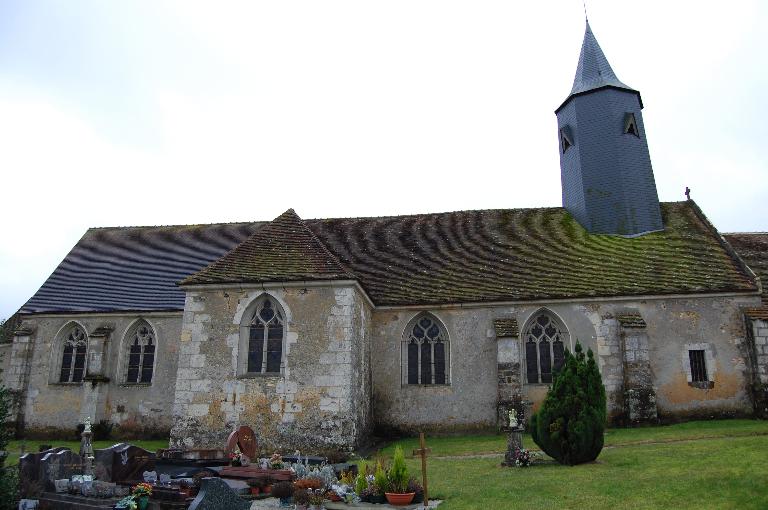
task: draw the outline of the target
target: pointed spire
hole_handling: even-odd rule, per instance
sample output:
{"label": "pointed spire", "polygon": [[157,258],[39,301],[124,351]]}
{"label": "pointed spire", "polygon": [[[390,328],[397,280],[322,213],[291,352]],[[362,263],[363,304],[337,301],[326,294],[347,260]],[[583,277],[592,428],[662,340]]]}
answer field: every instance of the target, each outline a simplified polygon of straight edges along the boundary
{"label": "pointed spire", "polygon": [[585,33],[572,89],[568,97],[561,107],[573,96],[605,87],[613,87],[639,93],[619,80],[610,65],[595,37],[587,19]]}

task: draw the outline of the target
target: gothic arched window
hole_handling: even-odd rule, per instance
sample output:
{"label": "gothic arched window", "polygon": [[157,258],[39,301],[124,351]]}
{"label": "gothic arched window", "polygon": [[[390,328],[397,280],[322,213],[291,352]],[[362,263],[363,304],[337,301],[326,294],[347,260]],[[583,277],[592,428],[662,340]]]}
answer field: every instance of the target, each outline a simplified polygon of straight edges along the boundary
{"label": "gothic arched window", "polygon": [[564,356],[565,344],[568,340],[568,333],[564,326],[549,311],[541,311],[534,315],[525,331],[523,338],[525,351],[527,382],[532,384],[539,383],[552,383],[553,371],[559,370],[564,362]]}
{"label": "gothic arched window", "polygon": [[265,297],[258,303],[250,323],[249,332],[247,367],[247,373],[279,373],[281,369],[283,340],[284,336],[284,321],[283,316],[277,304],[270,297]]}
{"label": "gothic arched window", "polygon": [[153,375],[154,364],[156,349],[156,340],[154,331],[150,325],[144,320],[140,320],[131,329],[127,337],[127,352],[126,375],[126,383],[151,383]]}
{"label": "gothic arched window", "polygon": [[81,326],[75,324],[65,336],[62,346],[63,346],[62,353],[59,377],[59,382],[66,383],[77,383],[82,382],[85,372],[87,345],[87,335]]}
{"label": "gothic arched window", "polygon": [[403,362],[406,368],[404,382],[408,384],[435,385],[449,384],[449,344],[447,335],[443,327],[436,317],[428,314],[417,317],[407,328],[404,336],[403,347]]}

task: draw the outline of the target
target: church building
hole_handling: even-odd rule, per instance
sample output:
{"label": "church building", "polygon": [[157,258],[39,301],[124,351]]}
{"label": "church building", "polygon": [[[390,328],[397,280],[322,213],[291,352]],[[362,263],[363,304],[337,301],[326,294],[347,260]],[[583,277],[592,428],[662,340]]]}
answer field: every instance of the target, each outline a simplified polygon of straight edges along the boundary
{"label": "church building", "polygon": [[87,417],[113,423],[122,434],[170,434],[171,444],[193,448],[221,448],[234,426],[250,425],[262,447],[309,450],[357,447],[377,432],[455,432],[498,427],[513,406],[527,416],[539,406],[566,354],[578,342],[595,353],[606,389],[611,422],[629,424],[717,416],[748,416],[766,410],[764,384],[768,383],[768,302],[760,281],[768,277],[768,233],[720,234],[693,201],[659,203],[638,91],[618,80],[587,24],[572,90],[556,111],[563,207],[464,211],[400,216],[304,219],[291,208],[270,222],[89,229],[33,297],[24,306],[5,360],[4,383],[15,392],[15,423],[28,434],[72,430]]}

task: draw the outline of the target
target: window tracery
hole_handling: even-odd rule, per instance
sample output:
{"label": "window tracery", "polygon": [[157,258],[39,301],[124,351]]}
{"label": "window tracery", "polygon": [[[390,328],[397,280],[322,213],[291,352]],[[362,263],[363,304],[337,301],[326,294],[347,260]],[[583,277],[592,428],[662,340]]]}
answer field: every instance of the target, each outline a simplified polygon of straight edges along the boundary
{"label": "window tracery", "polygon": [[63,343],[59,378],[59,382],[66,383],[77,383],[82,382],[85,372],[87,345],[87,336],[84,330],[79,326],[74,326],[67,335]]}
{"label": "window tracery", "polygon": [[437,385],[448,384],[449,350],[448,339],[443,327],[436,318],[430,315],[425,315],[420,317],[408,328],[404,342],[406,373],[406,384]]}
{"label": "window tracery", "polygon": [[247,373],[279,373],[281,369],[284,332],[284,319],[279,307],[268,297],[264,297],[258,305],[252,318],[249,329],[248,355],[247,362]]}
{"label": "window tracery", "polygon": [[126,379],[126,383],[144,383],[148,384],[152,382],[153,373],[156,348],[156,342],[154,330],[146,321],[140,321],[133,329],[128,339],[128,353]]}
{"label": "window tracery", "polygon": [[530,322],[524,334],[527,382],[532,384],[541,383],[552,383],[553,371],[559,371],[564,362],[565,341],[567,341],[567,332],[549,312],[541,311]]}

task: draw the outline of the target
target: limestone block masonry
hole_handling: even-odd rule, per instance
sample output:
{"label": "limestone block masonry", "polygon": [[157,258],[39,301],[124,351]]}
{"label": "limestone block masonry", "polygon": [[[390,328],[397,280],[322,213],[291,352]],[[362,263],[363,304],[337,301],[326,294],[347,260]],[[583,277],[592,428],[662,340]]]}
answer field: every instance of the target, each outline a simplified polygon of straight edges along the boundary
{"label": "limestone block masonry", "polygon": [[[187,292],[180,342],[177,378],[173,408],[174,424],[171,433],[171,444],[191,448],[218,448],[225,444],[228,433],[237,425],[248,425],[255,431],[258,446],[265,453],[275,449],[299,449],[305,451],[327,448],[352,449],[368,436],[371,426],[370,399],[370,343],[368,336],[371,308],[355,286],[327,286],[226,289],[222,288],[197,287]],[[246,345],[241,340],[241,327],[248,324],[253,314],[252,304],[266,293],[278,303],[284,318],[283,365],[279,374],[244,373],[241,356],[247,356]]]}

